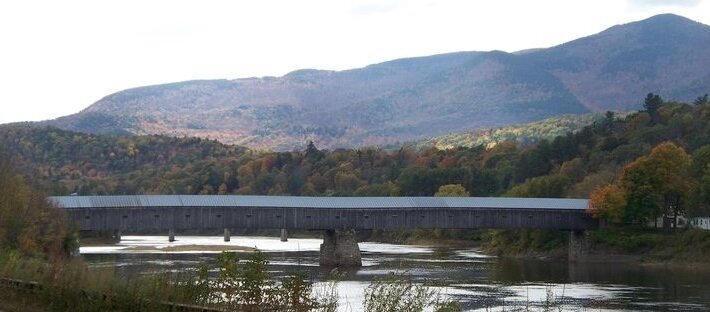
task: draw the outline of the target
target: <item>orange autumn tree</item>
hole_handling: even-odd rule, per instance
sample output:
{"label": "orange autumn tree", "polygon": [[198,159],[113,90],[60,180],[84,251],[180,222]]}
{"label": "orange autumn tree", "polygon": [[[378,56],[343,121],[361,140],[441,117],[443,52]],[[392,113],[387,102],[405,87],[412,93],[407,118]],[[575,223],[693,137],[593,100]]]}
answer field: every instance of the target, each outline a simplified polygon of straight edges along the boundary
{"label": "orange autumn tree", "polygon": [[624,167],[616,183],[596,189],[590,195],[590,204],[589,211],[594,217],[613,222],[639,223],[643,224],[662,215],[671,216],[675,219],[683,208],[683,200],[686,196],[691,186],[688,170],[690,163],[690,157],[683,149],[671,142],[664,142],[653,148],[649,155],[640,157]]}
{"label": "orange autumn tree", "polygon": [[595,218],[606,220],[613,223],[617,223],[622,221],[624,217],[624,211],[626,203],[626,197],[624,191],[617,184],[609,184],[595,189],[590,195],[588,212]]}

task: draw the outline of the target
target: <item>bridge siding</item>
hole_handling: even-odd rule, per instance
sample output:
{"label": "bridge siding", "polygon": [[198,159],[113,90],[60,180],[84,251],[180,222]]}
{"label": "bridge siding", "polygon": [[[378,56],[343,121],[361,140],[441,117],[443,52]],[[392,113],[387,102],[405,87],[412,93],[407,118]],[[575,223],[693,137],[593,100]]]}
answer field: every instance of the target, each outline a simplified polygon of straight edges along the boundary
{"label": "bridge siding", "polygon": [[83,230],[112,230],[117,229],[125,232],[162,231],[170,229],[184,230],[234,228],[238,229],[262,229],[267,228],[282,229],[355,229],[359,230],[380,229],[444,228],[470,229],[495,228],[505,229],[516,228],[576,230],[593,229],[597,227],[596,221],[578,209],[526,209],[425,207],[415,208],[352,208],[338,209],[318,208],[244,207],[102,207],[95,208],[67,209],[68,218]]}

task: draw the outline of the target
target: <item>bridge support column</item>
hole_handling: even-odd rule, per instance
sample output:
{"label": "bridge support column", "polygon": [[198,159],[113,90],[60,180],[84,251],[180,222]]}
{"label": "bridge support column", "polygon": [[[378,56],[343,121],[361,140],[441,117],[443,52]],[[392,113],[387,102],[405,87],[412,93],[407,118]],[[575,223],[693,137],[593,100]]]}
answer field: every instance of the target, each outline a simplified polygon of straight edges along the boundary
{"label": "bridge support column", "polygon": [[281,242],[287,242],[288,240],[288,233],[287,229],[281,229],[280,238]]}
{"label": "bridge support column", "polygon": [[174,242],[175,240],[175,233],[174,229],[170,229],[168,235],[169,242]]}
{"label": "bridge support column", "polygon": [[80,236],[78,232],[74,232],[69,235],[67,242],[65,246],[65,252],[68,257],[76,257],[80,256]]}
{"label": "bridge support column", "polygon": [[111,234],[111,239],[117,243],[121,241],[121,231],[119,230],[113,230]]}
{"label": "bridge support column", "polygon": [[227,228],[225,228],[224,231],[224,242],[229,242],[231,239],[230,230]]}
{"label": "bridge support column", "polygon": [[582,257],[588,253],[590,249],[590,240],[588,231],[570,231],[569,237],[568,250],[568,260],[572,262],[576,262],[582,259]]}
{"label": "bridge support column", "polygon": [[336,230],[326,230],[324,234],[324,241],[320,247],[320,265],[327,267],[358,267],[362,266],[361,256],[357,240],[356,232],[353,230],[342,231]]}

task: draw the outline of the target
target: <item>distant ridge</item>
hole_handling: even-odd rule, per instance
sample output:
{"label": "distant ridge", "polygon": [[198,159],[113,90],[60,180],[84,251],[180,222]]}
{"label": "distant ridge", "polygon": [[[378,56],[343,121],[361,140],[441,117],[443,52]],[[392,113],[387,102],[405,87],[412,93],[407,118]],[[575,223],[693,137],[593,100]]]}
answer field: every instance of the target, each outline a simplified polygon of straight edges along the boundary
{"label": "distant ridge", "polygon": [[256,148],[283,150],[302,148],[307,140],[314,140],[319,147],[331,148],[386,144],[416,140],[448,133],[524,123],[567,114],[639,109],[641,99],[649,92],[659,93],[666,99],[688,101],[710,91],[710,27],[676,15],[662,14],[640,21],[612,27],[600,33],[549,48],[507,53],[499,51],[483,52],[465,52],[401,59],[344,71],[298,70],[281,77],[250,78],[230,80],[198,80],[135,88],[108,95],[79,113],[46,122],[64,129],[98,134],[165,134],[175,136],[199,136]]}

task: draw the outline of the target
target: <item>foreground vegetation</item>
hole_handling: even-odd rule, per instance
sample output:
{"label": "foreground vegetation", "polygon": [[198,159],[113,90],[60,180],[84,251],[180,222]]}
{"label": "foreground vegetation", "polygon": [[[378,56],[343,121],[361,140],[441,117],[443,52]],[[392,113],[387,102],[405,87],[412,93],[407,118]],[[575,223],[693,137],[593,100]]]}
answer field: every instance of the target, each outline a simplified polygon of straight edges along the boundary
{"label": "foreground vegetation", "polygon": [[[195,295],[190,293],[188,288],[180,287],[175,276],[159,275],[130,280],[117,278],[112,271],[89,271],[84,263],[77,259],[64,261],[59,259],[46,260],[34,258],[15,252],[7,252],[0,256],[0,277],[37,282],[39,286],[30,290],[5,288],[1,291],[3,298],[0,308],[11,309],[16,306],[15,311],[30,309],[37,311],[115,311],[158,310],[162,308],[160,301],[189,302]],[[21,305],[26,308],[16,308]]]}
{"label": "foreground vegetation", "polygon": [[[201,266],[196,272],[188,271],[177,273],[161,273],[129,279],[118,276],[111,270],[87,270],[86,265],[77,259],[71,261],[51,264],[35,259],[29,260],[14,253],[7,253],[0,260],[0,276],[29,281],[37,281],[42,288],[29,293],[24,293],[24,297],[32,298],[37,308],[55,311],[157,311],[170,309],[166,303],[194,305],[230,310],[249,311],[333,311],[337,303],[334,290],[321,293],[313,291],[313,284],[304,274],[295,274],[277,282],[272,280],[266,269],[267,261],[263,254],[257,253],[244,263],[240,263],[234,254],[224,253],[218,257],[218,266],[214,267]],[[212,270],[217,270],[217,276],[212,279],[207,273]],[[22,294],[22,290],[10,290]]]}
{"label": "foreground vegetation", "polygon": [[[16,252],[0,253],[0,278],[37,282],[30,288],[0,286],[0,308],[21,311],[173,311],[178,305],[199,307],[221,311],[291,311],[295,312],[318,311],[336,311],[338,306],[336,280],[315,288],[313,281],[303,273],[295,273],[276,282],[267,271],[268,260],[263,254],[256,252],[246,261],[240,262],[233,253],[223,253],[217,257],[219,263],[213,267],[202,265],[195,271],[190,270],[177,273],[159,273],[130,279],[116,275],[112,270],[87,269],[86,265],[77,258],[71,261],[47,263],[38,259],[29,259]],[[415,284],[402,275],[393,275],[387,278],[373,282],[365,291],[364,310],[369,312],[422,311],[427,307],[440,312],[461,310],[456,302],[442,299],[438,292],[422,285]]]}
{"label": "foreground vegetation", "polygon": [[26,253],[36,255],[51,255],[57,258],[68,252],[72,247],[69,234],[63,213],[60,209],[56,209],[47,203],[45,193],[33,186],[26,183],[24,178],[17,174],[9,159],[0,153],[0,249],[12,249],[21,250]]}

